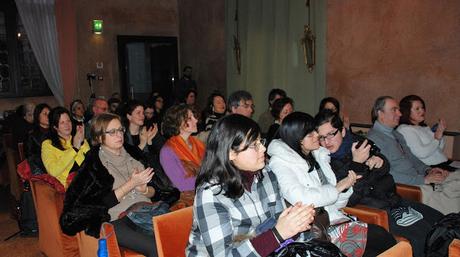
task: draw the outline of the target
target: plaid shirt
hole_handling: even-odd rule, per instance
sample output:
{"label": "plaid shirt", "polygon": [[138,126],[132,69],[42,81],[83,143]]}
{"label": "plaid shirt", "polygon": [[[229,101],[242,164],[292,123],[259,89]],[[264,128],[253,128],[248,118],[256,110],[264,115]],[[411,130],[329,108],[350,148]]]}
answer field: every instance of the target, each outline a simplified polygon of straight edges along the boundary
{"label": "plaid shirt", "polygon": [[219,193],[220,186],[210,186],[206,184],[197,189],[194,205],[193,214],[193,223],[186,251],[186,256],[259,256],[248,238],[241,240],[235,239],[235,237],[254,235],[256,227],[267,219],[272,217],[276,220],[284,208],[284,203],[281,198],[278,183],[275,175],[270,170],[263,170],[261,178],[256,177],[251,187],[251,192],[245,190],[243,195],[237,199],[232,199],[224,196],[223,192]]}

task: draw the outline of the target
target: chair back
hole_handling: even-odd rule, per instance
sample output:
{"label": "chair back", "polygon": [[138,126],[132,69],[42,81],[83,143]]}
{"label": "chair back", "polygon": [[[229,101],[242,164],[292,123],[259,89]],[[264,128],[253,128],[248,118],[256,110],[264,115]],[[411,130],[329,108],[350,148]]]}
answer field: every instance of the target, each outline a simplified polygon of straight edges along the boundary
{"label": "chair back", "polygon": [[412,256],[412,248],[409,242],[405,241],[400,241],[395,245],[379,255],[376,257],[405,257]]}
{"label": "chair back", "polygon": [[159,257],[185,257],[185,248],[188,240],[192,225],[193,213],[193,207],[188,207],[186,208],[180,209],[170,213],[153,217],[153,223],[158,256]]}

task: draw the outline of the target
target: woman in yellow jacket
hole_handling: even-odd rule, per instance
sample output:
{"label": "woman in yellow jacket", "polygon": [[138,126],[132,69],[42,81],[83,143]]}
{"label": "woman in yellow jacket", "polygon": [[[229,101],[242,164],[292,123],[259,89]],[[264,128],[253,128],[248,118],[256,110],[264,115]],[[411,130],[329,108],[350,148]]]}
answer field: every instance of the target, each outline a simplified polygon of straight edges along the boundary
{"label": "woman in yellow jacket", "polygon": [[91,148],[88,143],[84,138],[84,128],[81,124],[77,126],[75,136],[72,137],[72,124],[69,111],[63,107],[57,107],[52,109],[49,115],[49,121],[50,127],[49,138],[42,143],[41,155],[43,163],[48,173],[49,174],[57,178],[66,189],[70,181],[67,181],[70,173],[77,171],[84,160],[86,152]]}

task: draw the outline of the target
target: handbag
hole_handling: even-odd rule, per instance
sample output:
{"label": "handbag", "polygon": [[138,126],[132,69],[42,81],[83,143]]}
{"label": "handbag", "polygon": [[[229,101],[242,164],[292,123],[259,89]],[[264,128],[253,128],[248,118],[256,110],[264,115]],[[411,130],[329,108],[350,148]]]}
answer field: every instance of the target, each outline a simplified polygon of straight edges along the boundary
{"label": "handbag", "polygon": [[282,248],[276,252],[269,255],[271,257],[299,257],[297,256],[304,257],[346,257],[339,249],[339,248],[330,242],[323,241],[318,239],[313,239],[306,242],[293,242]]}
{"label": "handbag", "polygon": [[328,233],[328,229],[330,225],[330,222],[328,212],[322,207],[317,207],[319,208],[315,208],[315,217],[311,227],[311,233],[312,237],[317,239],[318,240],[323,241],[330,242],[331,239]]}

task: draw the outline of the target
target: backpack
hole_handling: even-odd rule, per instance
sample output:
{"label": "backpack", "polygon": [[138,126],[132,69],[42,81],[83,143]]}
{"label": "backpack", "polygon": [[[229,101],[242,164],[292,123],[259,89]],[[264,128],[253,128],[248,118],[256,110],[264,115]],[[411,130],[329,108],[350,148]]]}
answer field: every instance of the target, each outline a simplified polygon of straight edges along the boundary
{"label": "backpack", "polygon": [[438,221],[433,226],[431,230],[428,234],[426,240],[425,249],[426,257],[439,257],[448,256],[448,251],[450,243],[455,239],[460,239],[460,213],[452,213],[445,216]]}

